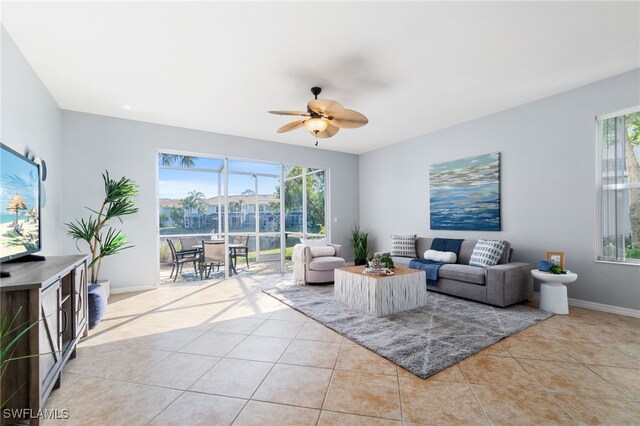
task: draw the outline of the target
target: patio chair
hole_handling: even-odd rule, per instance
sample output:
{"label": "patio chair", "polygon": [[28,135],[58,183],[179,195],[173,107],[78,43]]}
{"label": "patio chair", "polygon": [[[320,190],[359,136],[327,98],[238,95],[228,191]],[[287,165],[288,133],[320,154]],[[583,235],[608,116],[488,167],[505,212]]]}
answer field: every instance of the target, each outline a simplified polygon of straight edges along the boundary
{"label": "patio chair", "polygon": [[220,266],[225,263],[227,256],[224,243],[209,241],[202,241],[202,252],[200,262],[200,276],[202,280],[206,273],[206,279],[208,279],[213,268],[215,266],[218,272],[220,270]]}
{"label": "patio chair", "polygon": [[188,237],[180,237],[179,239],[182,247],[181,251],[188,250],[196,249],[197,247],[199,250],[200,242],[202,241],[202,237],[198,238],[199,237],[194,237],[190,236]]}
{"label": "patio chair", "polygon": [[233,235],[231,243],[234,244],[238,244],[238,247],[234,247],[232,253],[234,264],[237,264],[237,257],[244,257],[248,269],[249,269],[248,254],[248,247],[249,235]]}
{"label": "patio chair", "polygon": [[[178,251],[175,246],[171,239],[167,239],[167,243],[170,249],[172,257],[172,270],[169,278],[174,277],[173,282],[175,282],[178,276],[182,271],[183,267],[185,263],[193,263],[194,273],[197,274],[198,272],[197,262],[199,261],[200,254],[198,249],[194,249],[182,250]],[[175,277],[173,275],[175,270]]]}

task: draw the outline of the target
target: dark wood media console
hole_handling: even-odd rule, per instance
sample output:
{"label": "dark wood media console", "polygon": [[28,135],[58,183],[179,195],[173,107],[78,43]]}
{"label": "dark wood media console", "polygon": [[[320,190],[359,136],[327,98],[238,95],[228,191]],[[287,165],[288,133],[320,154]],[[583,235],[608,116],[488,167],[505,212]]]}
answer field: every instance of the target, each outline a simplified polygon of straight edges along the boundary
{"label": "dark wood media console", "polygon": [[[68,360],[75,357],[77,343],[82,336],[87,334],[88,309],[87,304],[87,255],[73,255],[71,256],[48,256],[46,261],[9,264],[2,264],[3,271],[10,272],[11,276],[0,280],[0,308],[3,318],[16,318],[15,324],[38,324],[29,330],[28,335],[23,337],[15,348],[13,357],[36,355],[28,358],[12,361],[8,366],[1,379],[1,394],[4,402],[6,396],[13,394],[5,409],[24,410],[24,416],[29,419],[32,425],[39,425],[38,410],[42,409],[51,391],[60,386],[62,369]],[[13,424],[16,420],[0,415],[1,424]]]}

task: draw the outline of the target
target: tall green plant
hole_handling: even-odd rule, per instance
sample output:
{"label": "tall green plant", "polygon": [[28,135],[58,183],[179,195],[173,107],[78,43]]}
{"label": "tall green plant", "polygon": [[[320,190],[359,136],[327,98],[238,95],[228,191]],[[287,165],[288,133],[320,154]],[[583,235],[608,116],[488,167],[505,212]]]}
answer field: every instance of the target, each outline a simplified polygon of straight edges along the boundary
{"label": "tall green plant", "polygon": [[139,210],[135,206],[134,199],[138,192],[138,185],[131,179],[122,177],[118,180],[110,178],[108,171],[102,174],[104,184],[105,196],[99,210],[87,209],[98,216],[90,215],[86,220],[81,218],[69,223],[64,223],[68,228],[68,233],[77,243],[81,240],[86,242],[90,249],[92,259],[89,265],[91,272],[91,283],[98,281],[103,258],[117,254],[133,245],[127,245],[127,238],[126,234],[108,225],[109,221],[116,218],[122,222],[121,217],[135,213]]}
{"label": "tall green plant", "polygon": [[361,231],[358,225],[354,225],[354,227],[352,230],[352,235],[350,240],[354,254],[355,260],[360,261],[366,261],[368,254],[368,238],[369,234]]}

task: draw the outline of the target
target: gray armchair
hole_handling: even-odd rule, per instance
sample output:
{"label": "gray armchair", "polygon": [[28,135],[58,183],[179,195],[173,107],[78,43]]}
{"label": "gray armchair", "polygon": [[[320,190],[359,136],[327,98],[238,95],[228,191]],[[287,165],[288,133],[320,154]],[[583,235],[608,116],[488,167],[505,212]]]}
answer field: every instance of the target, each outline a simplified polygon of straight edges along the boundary
{"label": "gray armchair", "polygon": [[[342,246],[337,244],[327,244],[326,247],[331,247],[336,251],[331,255],[317,255],[319,250],[315,250],[322,247],[313,247],[305,246],[300,260],[303,264],[304,277],[303,281],[306,283],[330,283],[334,281],[334,269],[345,266],[345,261],[342,257]],[[317,256],[313,255],[315,251]]]}

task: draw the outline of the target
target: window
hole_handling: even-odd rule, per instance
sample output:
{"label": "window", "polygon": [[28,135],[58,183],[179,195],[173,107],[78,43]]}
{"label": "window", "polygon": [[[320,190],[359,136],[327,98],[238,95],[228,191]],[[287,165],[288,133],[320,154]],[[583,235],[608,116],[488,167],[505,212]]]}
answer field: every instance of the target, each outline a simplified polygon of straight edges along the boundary
{"label": "window", "polygon": [[249,236],[248,244],[250,261],[263,262],[275,261],[280,263],[281,273],[286,269],[285,260],[291,260],[292,248],[302,238],[330,238],[330,226],[327,222],[329,201],[327,195],[329,184],[329,170],[263,162],[197,156],[174,153],[158,153],[159,222],[160,234],[159,252],[161,281],[170,280],[174,272],[172,254],[167,240],[171,240],[181,250],[184,238],[186,248],[193,248],[192,240],[229,237],[229,241],[239,236]]}
{"label": "window", "polygon": [[599,221],[598,260],[640,264],[640,106],[631,110],[605,116],[598,117],[599,181]]}

